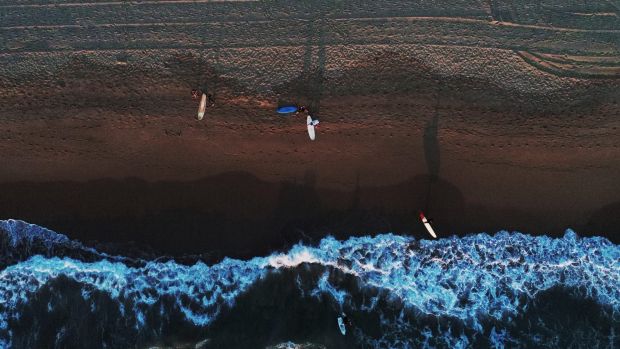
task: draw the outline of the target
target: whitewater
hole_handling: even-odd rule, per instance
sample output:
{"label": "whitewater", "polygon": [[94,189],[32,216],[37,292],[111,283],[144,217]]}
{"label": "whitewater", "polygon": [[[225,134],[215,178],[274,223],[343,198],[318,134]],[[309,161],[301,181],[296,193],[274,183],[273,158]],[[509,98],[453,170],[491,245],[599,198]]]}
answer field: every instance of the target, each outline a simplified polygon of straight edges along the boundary
{"label": "whitewater", "polygon": [[[209,265],[200,262],[190,265],[109,255],[45,228],[15,220],[0,221],[0,348],[21,347],[41,343],[47,332],[31,323],[44,322],[46,315],[75,312],[64,298],[74,295],[77,309],[88,312],[96,318],[106,314],[121,331],[115,336],[103,335],[97,343],[101,347],[147,343],[181,325],[215,336],[210,329],[224,313],[251,312],[238,307],[237,300],[256,292],[269,283],[292,285],[297,301],[318,304],[333,312],[334,328],[336,315],[344,311],[354,320],[348,343],[351,347],[394,348],[441,347],[561,347],[570,340],[579,347],[618,347],[620,326],[620,247],[601,237],[580,237],[572,230],[557,238],[502,231],[492,235],[483,233],[425,241],[393,234],[354,237],[341,241],[326,236],[315,246],[297,244],[286,252],[244,260],[226,258],[217,264]],[[580,304],[596,313],[583,318],[598,320],[578,322],[564,334],[563,321],[548,315],[544,303]],[[87,343],[75,338],[80,331],[101,333],[89,328],[78,330],[67,320],[45,343],[61,346]]]}

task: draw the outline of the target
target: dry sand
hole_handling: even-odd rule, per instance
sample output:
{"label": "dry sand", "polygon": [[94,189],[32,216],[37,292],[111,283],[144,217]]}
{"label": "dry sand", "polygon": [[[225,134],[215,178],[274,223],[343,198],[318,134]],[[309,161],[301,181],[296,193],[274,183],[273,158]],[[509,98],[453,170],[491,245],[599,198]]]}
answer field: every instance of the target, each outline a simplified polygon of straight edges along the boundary
{"label": "dry sand", "polygon": [[[426,2],[396,1],[170,1],[108,2],[0,0],[0,217],[20,218],[67,231],[71,236],[109,241],[143,240],[162,249],[178,243],[178,250],[233,249],[249,255],[253,245],[278,246],[278,241],[331,234],[370,233],[389,230],[425,236],[414,212],[423,208],[435,219],[440,234],[517,229],[529,232],[557,234],[570,227],[582,234],[608,235],[616,241],[620,230],[620,28],[619,6],[607,1],[563,5],[553,1],[448,1]],[[306,103],[321,121],[316,142],[308,140],[303,116],[279,117],[273,109],[283,102]],[[197,105],[189,91],[198,86],[214,94],[216,103],[199,123],[195,118]]]}

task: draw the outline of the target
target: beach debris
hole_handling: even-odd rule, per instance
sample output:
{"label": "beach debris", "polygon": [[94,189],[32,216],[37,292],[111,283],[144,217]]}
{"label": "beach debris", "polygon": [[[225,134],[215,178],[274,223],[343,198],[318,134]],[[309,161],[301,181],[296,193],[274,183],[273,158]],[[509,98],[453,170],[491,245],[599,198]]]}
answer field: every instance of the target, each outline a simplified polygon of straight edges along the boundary
{"label": "beach debris", "polygon": [[437,237],[434,230],[431,225],[430,222],[425,216],[423,212],[421,212],[420,211],[419,216],[423,224],[428,232],[433,238],[437,238]]}

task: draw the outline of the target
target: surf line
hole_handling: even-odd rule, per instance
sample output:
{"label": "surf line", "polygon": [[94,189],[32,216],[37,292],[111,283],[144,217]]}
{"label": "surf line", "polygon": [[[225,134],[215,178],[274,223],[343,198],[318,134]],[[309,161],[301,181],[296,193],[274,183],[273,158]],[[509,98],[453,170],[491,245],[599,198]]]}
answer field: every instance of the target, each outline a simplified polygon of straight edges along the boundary
{"label": "surf line", "polygon": [[438,131],[438,125],[441,90],[441,86],[439,83],[436,92],[436,101],[434,111],[430,125],[426,127],[423,135],[424,139],[423,141],[426,148],[426,158],[429,174],[429,178],[425,201],[424,211],[419,211],[419,217],[424,226],[427,231],[433,238],[438,238],[431,224],[433,219],[429,219],[424,215],[429,212],[429,208],[433,184],[436,182],[439,176],[439,169],[440,163],[438,139],[437,135]]}

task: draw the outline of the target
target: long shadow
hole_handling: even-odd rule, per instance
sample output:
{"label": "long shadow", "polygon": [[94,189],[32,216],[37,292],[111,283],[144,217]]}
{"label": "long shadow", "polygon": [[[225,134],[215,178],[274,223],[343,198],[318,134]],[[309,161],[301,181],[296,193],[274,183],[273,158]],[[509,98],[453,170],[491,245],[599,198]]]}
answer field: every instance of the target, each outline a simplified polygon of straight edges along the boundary
{"label": "long shadow", "polygon": [[483,231],[492,232],[502,229],[518,230],[535,234],[563,233],[566,227],[572,227],[580,234],[602,235],[618,241],[619,204],[610,205],[595,213],[585,232],[580,219],[589,212],[544,211],[483,206],[468,203],[460,188],[440,177],[434,178],[432,195],[429,199],[426,194],[431,175],[417,175],[403,182],[386,186],[362,186],[346,191],[317,187],[316,174],[309,170],[302,182],[267,182],[245,172],[228,172],[194,181],[149,182],[134,178],[121,180],[105,179],[82,182],[20,182],[0,183],[0,219],[20,219],[46,227],[80,241],[94,244],[117,254],[125,254],[126,248],[150,252],[154,255],[169,254],[175,255],[200,254],[200,258],[211,261],[227,256],[244,258],[267,254],[277,249],[284,249],[300,240],[314,242],[329,234],[343,240],[353,235],[377,234],[383,232],[408,233],[420,237],[428,237],[416,216],[416,210],[428,203],[432,208],[438,232],[441,236]]}
{"label": "long shadow", "polygon": [[440,149],[438,137],[439,109],[441,91],[440,87],[437,92],[436,101],[433,117],[428,121],[425,127],[423,137],[425,159],[427,166],[427,171],[429,175],[429,180],[426,203],[424,210],[429,211],[429,204],[433,183],[439,178],[440,164]]}
{"label": "long shadow", "polygon": [[618,201],[604,206],[595,211],[590,217],[583,229],[585,234],[604,235],[608,236],[614,243],[620,243],[620,201]]}
{"label": "long shadow", "polygon": [[[187,86],[189,95],[189,89],[194,88],[199,88],[203,91],[212,93],[219,87],[228,85],[231,81],[223,81],[216,69],[216,63],[211,63],[206,60],[191,53],[183,53],[175,56],[165,62],[165,66],[173,76]],[[235,86],[235,88],[240,88],[240,86]]]}
{"label": "long shadow", "polygon": [[[134,177],[122,180],[104,179],[82,182],[15,182],[0,184],[0,219],[20,219],[49,228],[84,242],[91,242],[111,252],[124,253],[124,248],[176,255],[208,253],[203,256],[208,259],[217,259],[224,256],[248,257],[265,254],[300,241],[314,242],[328,234],[344,239],[353,234],[373,234],[390,231],[403,232],[416,231],[414,209],[423,203],[428,176],[419,176],[397,185],[376,187],[359,187],[354,191],[342,191],[317,187],[316,173],[308,170],[302,182],[265,182],[248,173],[231,172],[188,182],[148,182]],[[464,201],[462,193],[453,185],[440,179],[436,183],[434,201],[435,212],[447,217],[463,217]],[[459,231],[457,222],[445,219],[444,226]]]}
{"label": "long shadow", "polygon": [[[301,73],[297,78],[278,86],[274,86],[273,90],[279,95],[279,104],[288,103],[294,103],[303,104],[309,107],[312,116],[318,117],[320,112],[320,102],[323,96],[324,90],[326,56],[325,39],[325,21],[323,17],[324,10],[311,12],[307,24],[306,39],[304,48],[303,63],[303,69]],[[317,49],[316,60],[314,53]]]}
{"label": "long shadow", "polygon": [[326,55],[324,31],[324,25],[323,21],[319,21],[319,28],[317,36],[318,55],[317,56],[317,66],[313,74],[313,79],[311,80],[312,88],[312,93],[309,105],[311,111],[317,118],[320,114],[320,102],[322,98],[324,89]]}
{"label": "long shadow", "polygon": [[[80,113],[64,109],[89,108],[96,108],[100,110],[139,116],[146,114],[164,115],[172,112],[178,115],[179,110],[194,109],[196,105],[192,102],[188,102],[190,88],[206,86],[210,92],[225,91],[229,94],[249,94],[249,90],[236,79],[223,76],[216,68],[216,64],[190,52],[182,52],[166,58],[162,63],[164,68],[157,71],[132,62],[135,58],[131,53],[123,52],[115,56],[118,62],[131,64],[105,64],[86,56],[75,56],[57,69],[50,72],[50,79],[56,82],[56,88],[42,89],[34,88],[41,98],[29,98],[21,103],[19,108],[11,108],[15,112],[20,112],[24,115],[20,120],[40,113],[24,112],[29,109],[36,109],[44,113],[52,109],[61,108],[53,113],[54,118],[68,117],[73,118],[80,118]],[[175,92],[179,89],[186,89],[186,98],[180,98]],[[0,106],[0,109],[7,110],[5,106]],[[111,116],[101,115],[106,119]]]}
{"label": "long shadow", "polygon": [[300,241],[309,242],[314,241],[309,232],[313,229],[312,221],[318,219],[323,211],[319,194],[316,187],[316,174],[312,169],[305,172],[303,183],[299,184],[296,182],[284,181],[280,183],[280,188],[277,199],[277,205],[273,213],[273,221],[277,225],[277,229],[280,233],[283,242],[287,245],[293,244]]}

